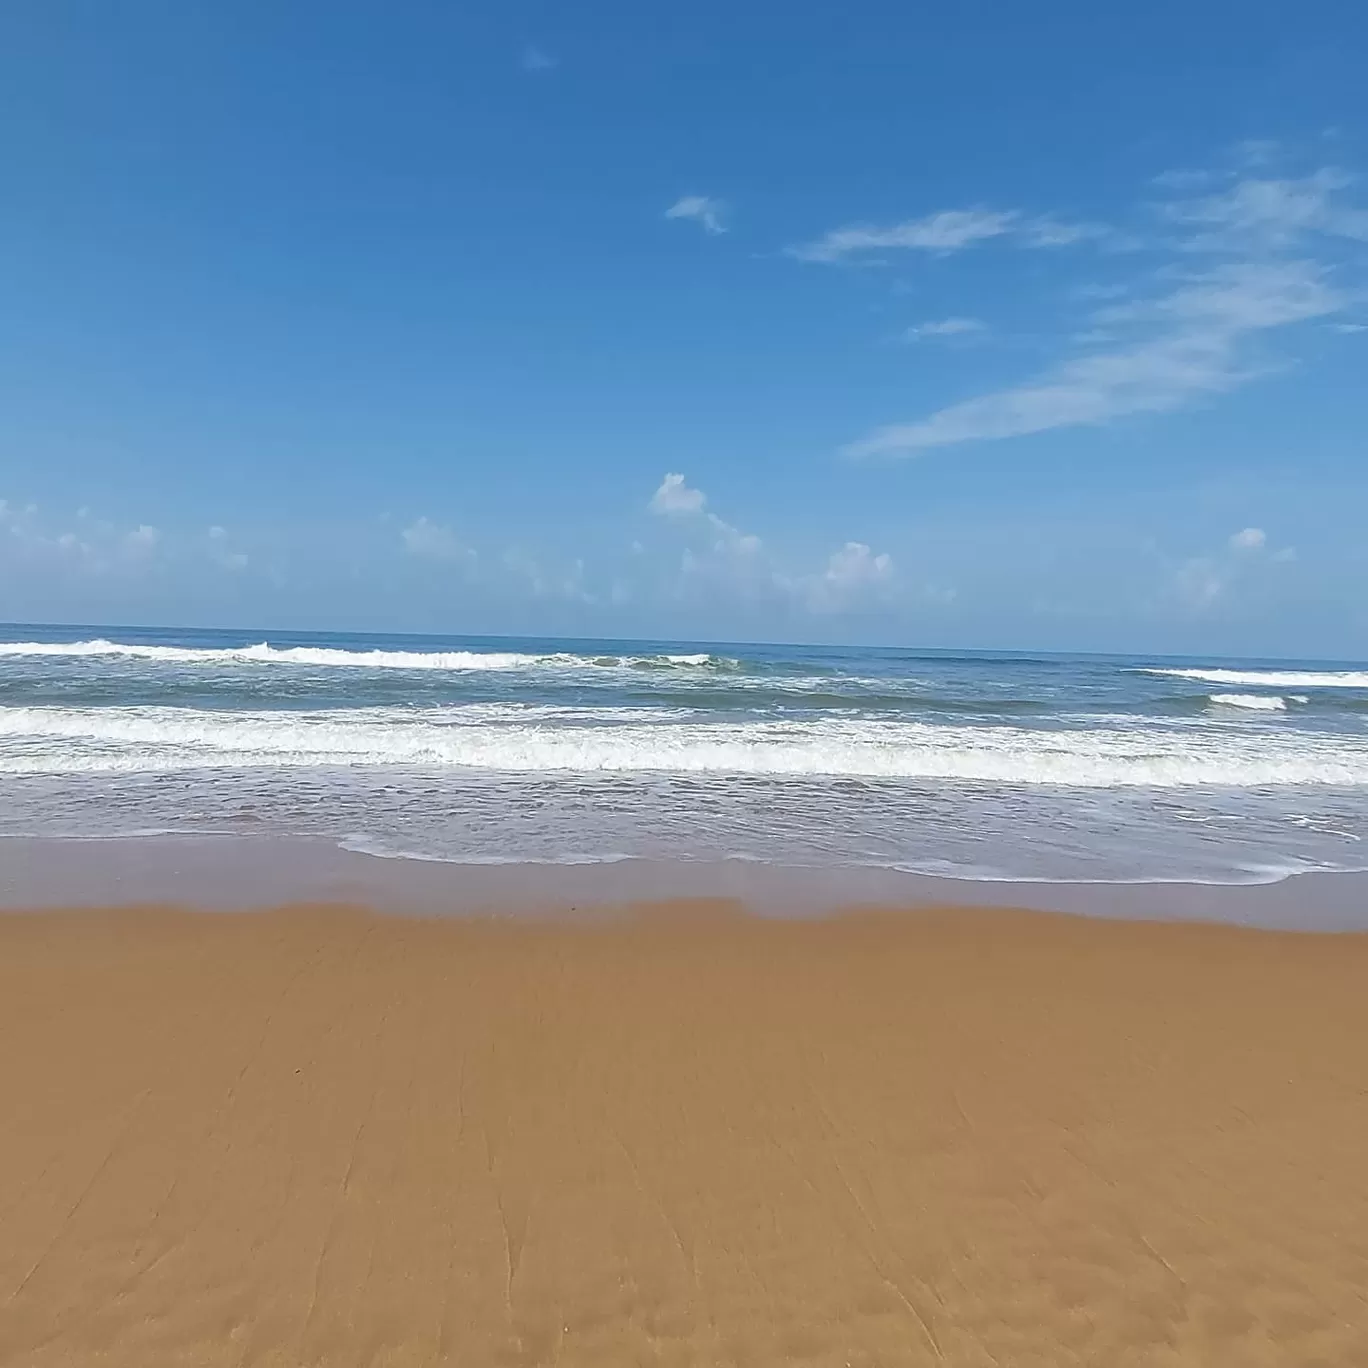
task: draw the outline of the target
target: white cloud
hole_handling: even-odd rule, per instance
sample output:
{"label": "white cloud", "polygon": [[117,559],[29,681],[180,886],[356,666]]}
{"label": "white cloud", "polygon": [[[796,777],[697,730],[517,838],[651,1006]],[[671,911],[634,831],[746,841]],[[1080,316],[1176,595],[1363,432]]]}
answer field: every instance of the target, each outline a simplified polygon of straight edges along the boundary
{"label": "white cloud", "polygon": [[1235,160],[1245,167],[1265,166],[1275,160],[1281,149],[1280,145],[1276,140],[1262,139],[1246,139],[1237,143],[1233,149]]}
{"label": "white cloud", "polygon": [[824,612],[842,611],[875,598],[893,581],[894,569],[891,557],[885,553],[875,554],[867,544],[851,541],[832,554],[823,572],[808,584],[808,604],[815,611]]}
{"label": "white cloud", "polygon": [[162,551],[174,550],[174,538],[169,541],[157,527],[145,523],[126,528],[92,514],[83,507],[74,516],[75,528],[62,525],[67,519],[56,522],[32,503],[20,507],[0,500],[0,528],[8,533],[0,543],[0,555],[7,552],[24,561],[53,561],[88,574],[124,573],[152,565]]}
{"label": "white cloud", "polygon": [[[68,531],[59,532],[46,530],[37,505],[32,503],[20,507],[0,499],[0,526],[7,528],[9,534],[0,551],[9,550],[24,559],[55,556],[64,561],[88,561],[93,555],[93,547],[74,532]],[[107,533],[112,530],[105,524],[100,530]]]}
{"label": "white cloud", "polygon": [[1006,438],[1073,426],[1101,424],[1125,415],[1174,411],[1202,397],[1229,391],[1268,371],[1269,365],[1245,357],[1243,345],[1251,334],[1333,314],[1344,307],[1347,298],[1329,282],[1325,269],[1310,261],[1235,262],[1191,279],[1156,300],[1101,310],[1096,318],[1106,324],[1142,326],[1141,338],[1111,350],[1075,356],[1033,381],[943,408],[923,419],[880,429],[847,447],[848,455],[902,455],[966,441]]}
{"label": "white cloud", "polygon": [[1269,553],[1267,533],[1261,527],[1249,526],[1232,533],[1220,551],[1193,557],[1179,564],[1173,574],[1172,588],[1178,600],[1191,611],[1202,613],[1213,609],[1220,603],[1251,595],[1261,584],[1268,585],[1268,577],[1296,560],[1295,550],[1289,546]]}
{"label": "white cloud", "polygon": [[708,234],[720,234],[726,231],[724,220],[726,207],[721,201],[713,197],[698,195],[687,195],[680,198],[665,211],[665,218],[672,220],[690,220],[698,222]]}
{"label": "white cloud", "polygon": [[1195,395],[1233,387],[1239,381],[1232,371],[1225,337],[1196,336],[1164,339],[1117,352],[1075,359],[1037,381],[946,407],[919,421],[886,426],[847,446],[844,451],[851,456],[903,455],[967,441],[1006,438],[1072,426],[1102,423],[1119,415],[1175,409]]}
{"label": "white cloud", "polygon": [[702,491],[688,486],[682,473],[667,473],[652,497],[649,506],[651,512],[664,516],[685,515],[702,512],[706,505],[706,497]]}
{"label": "white cloud", "polygon": [[462,547],[455,535],[449,527],[431,521],[424,515],[402,530],[400,534],[404,547],[408,553],[419,557],[436,560],[453,560],[473,557],[475,553]]}
{"label": "white cloud", "polygon": [[542,72],[553,69],[559,65],[559,59],[541,48],[534,45],[530,45],[524,49],[520,59],[520,64],[523,70],[532,73]]}
{"label": "white cloud", "polygon": [[1115,282],[1107,283],[1095,282],[1088,282],[1073,288],[1070,292],[1071,296],[1078,299],[1090,301],[1111,300],[1127,296],[1131,291],[1130,285]]}
{"label": "white cloud", "polygon": [[886,581],[892,575],[892,562],[889,554],[873,554],[868,545],[852,541],[830,556],[824,578],[829,584],[844,588]]}
{"label": "white cloud", "polygon": [[502,557],[503,566],[516,578],[523,581],[533,596],[540,599],[561,600],[589,604],[596,602],[596,596],[585,587],[585,566],[583,560],[577,558],[565,569],[545,567],[537,558],[515,546],[506,549]]}
{"label": "white cloud", "polygon": [[1189,191],[1209,186],[1215,178],[1210,170],[1172,169],[1152,177],[1152,183],[1160,188],[1177,191]]}
{"label": "white cloud", "polygon": [[[1330,167],[1298,180],[1182,172],[1158,178],[1175,196],[1157,209],[1175,234],[1153,244],[1171,251],[1170,265],[1131,280],[1071,289],[1066,299],[1125,297],[1127,302],[1096,307],[1082,328],[1074,318],[1061,334],[1071,343],[1054,366],[1020,383],[941,408],[913,421],[883,426],[845,448],[850,455],[908,454],[967,441],[999,439],[1109,421],[1132,414],[1169,412],[1226,392],[1285,367],[1257,343],[1261,335],[1316,319],[1345,333],[1365,325],[1334,319],[1360,299],[1340,277],[1346,243],[1368,242],[1368,212],[1342,201],[1353,178]],[[859,227],[839,230],[795,253],[812,260],[833,262],[879,248],[910,247],[947,251],[992,238],[1007,238],[1026,246],[1058,245],[1102,235],[1119,248],[1125,234],[1097,225],[977,210],[935,215],[886,229]],[[909,328],[908,341],[965,331],[960,319]],[[1217,258],[1202,271],[1179,273],[1173,267],[1201,252]]]}
{"label": "white cloud", "polygon": [[125,549],[134,556],[148,556],[155,550],[160,540],[160,532],[153,526],[142,524],[126,534],[123,540]]}
{"label": "white cloud", "polygon": [[714,513],[710,512],[706,514],[707,523],[714,533],[714,551],[750,556],[759,552],[762,546],[761,539],[754,534],[746,533],[726,522]]}
{"label": "white cloud", "polygon": [[1015,228],[1021,217],[1016,211],[1001,212],[976,209],[943,211],[890,226],[854,225],[832,230],[814,242],[790,249],[790,254],[808,262],[837,263],[861,253],[890,249],[908,249],[942,253],[957,251],[982,241],[1003,236]]}
{"label": "white cloud", "polygon": [[1050,248],[1070,246],[1083,241],[1107,238],[1112,235],[1112,231],[1107,225],[1085,222],[1064,222],[1049,216],[1042,216],[1027,220],[1020,226],[1020,234],[1025,245],[1037,248]]}
{"label": "white cloud", "polygon": [[31,503],[21,506],[0,498],[0,524],[8,525],[13,529],[31,525],[38,516],[38,505]]}
{"label": "white cloud", "polygon": [[683,474],[671,473],[665,476],[648,504],[650,511],[677,524],[687,542],[680,553],[677,592],[682,595],[712,594],[738,597],[752,603],[778,601],[787,590],[787,581],[773,563],[760,538],[733,525],[708,508],[705,493],[688,485]]}
{"label": "white cloud", "polygon": [[1286,248],[1308,233],[1368,242],[1368,211],[1341,205],[1335,196],[1353,183],[1353,178],[1335,168],[1324,168],[1305,178],[1280,180],[1247,178],[1221,193],[1164,205],[1165,215],[1173,222],[1203,230],[1181,244],[1188,250],[1234,250]]}
{"label": "white cloud", "polygon": [[647,506],[656,515],[680,519],[697,520],[699,526],[708,529],[713,542],[713,549],[716,553],[751,555],[759,550],[761,543],[758,537],[743,532],[706,508],[707,498],[701,490],[688,486],[682,473],[667,473]]}
{"label": "white cloud", "polygon": [[1111,231],[1101,224],[1065,222],[1050,216],[1027,217],[1019,211],[996,211],[979,208],[967,210],[947,210],[888,226],[857,224],[835,229],[813,242],[790,248],[788,254],[801,260],[823,263],[836,263],[886,250],[915,250],[944,255],[995,239],[1009,239],[1020,246],[1042,249],[1069,246],[1084,240],[1105,237]]}
{"label": "white cloud", "polygon": [[868,606],[885,598],[895,579],[892,557],[852,540],[830,555],[822,569],[792,574],[784,569],[759,536],[740,529],[709,509],[703,491],[690,487],[681,473],[666,474],[648,505],[651,511],[676,523],[687,542],[680,553],[677,592],[684,596],[708,595],[733,599],[781,611],[840,612]]}
{"label": "white cloud", "polygon": [[1178,569],[1174,579],[1174,587],[1179,598],[1187,607],[1196,611],[1206,610],[1225,594],[1228,587],[1229,577],[1224,567],[1208,557],[1197,557],[1184,562]]}
{"label": "white cloud", "polygon": [[905,340],[911,341],[958,336],[980,333],[986,330],[986,324],[979,319],[964,317],[949,317],[941,320],[929,321],[911,326],[905,330],[903,336]]}
{"label": "white cloud", "polygon": [[1186,277],[1180,287],[1156,299],[1106,308],[1095,314],[1097,321],[1109,325],[1147,322],[1206,328],[1235,334],[1277,327],[1335,313],[1345,306],[1349,299],[1329,283],[1327,269],[1310,260],[1274,261],[1239,262],[1222,265],[1208,272]]}
{"label": "white cloud", "polygon": [[249,558],[245,553],[229,549],[229,534],[222,525],[214,525],[208,528],[207,536],[210,546],[210,556],[221,568],[236,572],[245,569],[249,562]]}

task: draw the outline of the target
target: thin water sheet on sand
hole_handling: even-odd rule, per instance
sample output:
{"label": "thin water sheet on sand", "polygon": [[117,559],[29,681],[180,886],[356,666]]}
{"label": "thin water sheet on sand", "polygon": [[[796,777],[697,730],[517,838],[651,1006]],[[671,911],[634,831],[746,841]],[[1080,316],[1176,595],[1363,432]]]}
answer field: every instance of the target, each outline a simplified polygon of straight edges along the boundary
{"label": "thin water sheet on sand", "polygon": [[419,915],[555,916],[587,907],[611,908],[665,900],[723,900],[738,903],[757,915],[782,918],[822,916],[857,906],[991,906],[1135,920],[1195,920],[1303,931],[1368,931],[1368,874],[1311,872],[1253,884],[1040,882],[931,876],[892,869],[833,866],[793,866],[745,860],[635,859],[552,864],[518,860],[472,864],[415,858],[381,857],[321,840],[255,836],[190,836],[151,832],[138,838],[0,838],[0,909],[158,904],[237,912],[294,903],[343,903]]}

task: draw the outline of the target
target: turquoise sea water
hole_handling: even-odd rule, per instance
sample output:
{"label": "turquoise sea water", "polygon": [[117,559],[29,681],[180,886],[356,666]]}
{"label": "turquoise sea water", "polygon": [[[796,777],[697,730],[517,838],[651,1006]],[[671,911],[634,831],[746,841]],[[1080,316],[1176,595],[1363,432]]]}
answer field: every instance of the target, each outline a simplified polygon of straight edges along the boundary
{"label": "turquoise sea water", "polygon": [[1339,662],[1208,661],[847,648],[26,627],[0,628],[0,836],[250,832],[323,837],[357,851],[455,861],[593,862],[631,857],[702,860],[745,859],[789,865],[870,865],[985,878],[1258,881],[1299,870],[1368,868],[1368,667]]}

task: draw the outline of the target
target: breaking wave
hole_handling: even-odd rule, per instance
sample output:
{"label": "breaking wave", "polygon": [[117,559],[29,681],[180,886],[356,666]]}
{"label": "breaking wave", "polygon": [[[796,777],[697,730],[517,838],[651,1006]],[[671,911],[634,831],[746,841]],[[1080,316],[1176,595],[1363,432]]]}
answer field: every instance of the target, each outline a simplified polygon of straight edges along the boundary
{"label": "breaking wave", "polygon": [[1260,695],[1229,693],[1217,693],[1209,696],[1210,703],[1218,706],[1232,708],[1257,711],[1274,712],[1285,711],[1288,703],[1283,697],[1276,695]]}
{"label": "breaking wave", "polygon": [[1339,688],[1368,689],[1368,671],[1244,670],[1217,668],[1181,668],[1145,667],[1141,673],[1184,679],[1198,682],[1228,685],[1260,686],[1272,688]]}
{"label": "breaking wave", "polygon": [[630,711],[589,724],[507,708],[385,708],[234,712],[153,706],[88,708],[0,707],[0,771],[16,774],[180,771],[198,769],[322,766],[463,768],[510,772],[648,772],[774,776],[825,776],[1087,787],[1182,786],[1368,785],[1368,741],[1293,732],[1205,735],[1189,726],[1133,728],[1121,723],[1077,729],[932,724],[871,718],[730,722],[683,720],[643,722]]}
{"label": "breaking wave", "polygon": [[116,642],[101,638],[76,642],[0,642],[0,657],[118,658],[187,665],[279,665],[308,667],[451,671],[514,670],[544,667],[669,669],[678,668],[729,670],[740,668],[739,660],[705,653],[638,655],[615,655],[567,653],[533,654],[519,652],[363,650],[306,646],[276,647],[265,642],[231,648],[201,648]]}

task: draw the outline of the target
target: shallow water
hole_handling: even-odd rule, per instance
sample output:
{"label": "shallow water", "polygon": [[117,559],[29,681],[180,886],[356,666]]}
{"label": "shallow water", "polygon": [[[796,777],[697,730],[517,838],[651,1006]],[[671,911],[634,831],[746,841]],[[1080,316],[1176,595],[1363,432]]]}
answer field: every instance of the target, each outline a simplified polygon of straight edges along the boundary
{"label": "shallow water", "polygon": [[21,628],[0,631],[0,835],[253,834],[315,838],[353,851],[469,864],[681,859],[838,868],[854,866],[987,879],[1268,882],[1298,871],[1368,868],[1368,671],[1351,663],[1165,660],[767,646]]}

